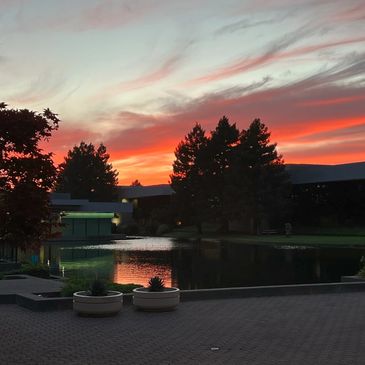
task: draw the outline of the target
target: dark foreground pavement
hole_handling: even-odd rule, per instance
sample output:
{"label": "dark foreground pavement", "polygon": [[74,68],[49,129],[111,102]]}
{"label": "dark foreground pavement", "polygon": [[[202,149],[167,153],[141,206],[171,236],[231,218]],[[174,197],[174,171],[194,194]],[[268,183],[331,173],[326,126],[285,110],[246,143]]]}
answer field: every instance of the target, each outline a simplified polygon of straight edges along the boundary
{"label": "dark foreground pavement", "polygon": [[37,364],[196,364],[269,364],[312,365],[316,364],[345,365],[365,364],[365,293],[352,293],[237,299],[211,300],[182,303],[177,311],[164,313],[145,313],[135,311],[132,306],[126,306],[118,316],[107,318],[84,318],[76,316],[69,310],[50,312],[33,312],[15,305],[0,305],[0,364]]}

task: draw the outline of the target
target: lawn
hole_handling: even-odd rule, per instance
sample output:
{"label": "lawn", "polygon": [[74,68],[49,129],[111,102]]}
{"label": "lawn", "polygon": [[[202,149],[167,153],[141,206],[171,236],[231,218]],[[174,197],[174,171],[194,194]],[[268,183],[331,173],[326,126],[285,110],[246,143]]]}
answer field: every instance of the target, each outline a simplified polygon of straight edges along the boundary
{"label": "lawn", "polygon": [[249,235],[237,233],[220,234],[215,232],[208,227],[207,228],[202,235],[198,235],[194,227],[187,227],[185,228],[177,229],[165,235],[167,237],[186,239],[199,239],[208,240],[210,239],[226,241],[245,244],[269,244],[292,245],[303,245],[350,246],[365,246],[365,236],[357,235],[329,234],[297,235],[292,235],[288,237],[279,234],[267,235]]}

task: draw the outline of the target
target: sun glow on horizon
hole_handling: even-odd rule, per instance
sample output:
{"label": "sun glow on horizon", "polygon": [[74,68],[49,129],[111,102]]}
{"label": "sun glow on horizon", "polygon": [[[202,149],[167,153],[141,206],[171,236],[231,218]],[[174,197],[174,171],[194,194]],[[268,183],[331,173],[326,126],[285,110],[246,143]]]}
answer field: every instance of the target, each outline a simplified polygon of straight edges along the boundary
{"label": "sun glow on horizon", "polygon": [[103,141],[110,155],[110,160],[119,172],[119,184],[128,184],[137,178],[144,184],[168,183],[172,167],[174,149],[197,121],[209,133],[224,114],[242,130],[257,116],[272,130],[272,138],[287,163],[344,163],[364,160],[365,126],[365,36],[365,5],[363,0],[302,2],[278,1],[230,0],[223,4],[221,0],[198,0],[182,4],[175,0],[164,2],[119,0],[101,1],[63,0],[0,1],[3,52],[0,57],[0,76],[2,83],[2,99],[11,107],[41,111],[49,107],[63,122],[43,149],[53,153],[57,165],[72,147],[82,141],[98,144]]}

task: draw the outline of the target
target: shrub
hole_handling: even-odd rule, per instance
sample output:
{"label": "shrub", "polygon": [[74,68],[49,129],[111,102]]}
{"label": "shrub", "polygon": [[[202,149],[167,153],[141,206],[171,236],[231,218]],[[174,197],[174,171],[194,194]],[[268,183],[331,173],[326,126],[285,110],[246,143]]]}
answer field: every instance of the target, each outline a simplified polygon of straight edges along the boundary
{"label": "shrub", "polygon": [[121,233],[123,233],[127,235],[136,235],[140,234],[139,226],[136,224],[133,223],[125,226],[124,226],[120,229]]}
{"label": "shrub", "polygon": [[66,280],[64,285],[61,291],[61,295],[64,296],[68,297],[72,296],[74,292],[81,291],[86,291],[89,289],[90,285],[90,281],[83,278],[72,278]]}
{"label": "shrub", "polygon": [[23,264],[20,270],[20,273],[37,277],[44,278],[49,278],[50,276],[50,271],[48,266],[47,265],[26,263],[27,264]]}
{"label": "shrub", "polygon": [[142,287],[142,285],[134,284],[132,283],[128,284],[124,284],[110,283],[109,282],[108,287],[109,290],[120,291],[124,293],[129,293],[133,292],[133,289],[140,287]]}
{"label": "shrub", "polygon": [[171,231],[170,227],[168,226],[170,225],[164,224],[160,224],[157,229],[156,231],[156,235],[158,236],[162,236],[162,235]]}
{"label": "shrub", "polygon": [[155,276],[150,279],[148,283],[149,285],[148,287],[149,291],[156,292],[163,291],[165,286],[164,281],[163,279],[157,276]]}
{"label": "shrub", "polygon": [[363,255],[360,260],[360,263],[361,267],[358,273],[356,274],[359,276],[363,278],[365,278],[365,258]]}
{"label": "shrub", "polygon": [[[83,278],[70,278],[66,280],[60,295],[68,297],[72,296],[74,292],[81,291],[88,291],[91,285],[91,281],[87,279]],[[124,293],[128,293],[132,292],[134,288],[141,287],[141,285],[133,284],[118,284],[110,282],[105,282],[107,290],[111,290],[120,291]]]}

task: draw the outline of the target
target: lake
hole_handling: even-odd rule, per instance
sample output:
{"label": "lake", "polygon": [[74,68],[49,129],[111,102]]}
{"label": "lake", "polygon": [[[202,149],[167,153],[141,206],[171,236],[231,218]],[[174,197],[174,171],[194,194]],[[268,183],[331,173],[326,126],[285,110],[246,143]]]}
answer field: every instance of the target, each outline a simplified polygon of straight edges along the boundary
{"label": "lake", "polygon": [[167,286],[176,286],[182,289],[246,286],[335,282],[340,281],[341,275],[352,275],[358,271],[361,257],[365,255],[365,248],[317,247],[245,244],[214,241],[186,241],[168,238],[155,238],[146,237],[138,239],[119,240],[96,243],[54,243],[43,246],[43,258],[55,270],[66,277],[73,276],[109,279],[117,283],[132,283],[146,285],[150,277],[157,275],[163,277]]}

